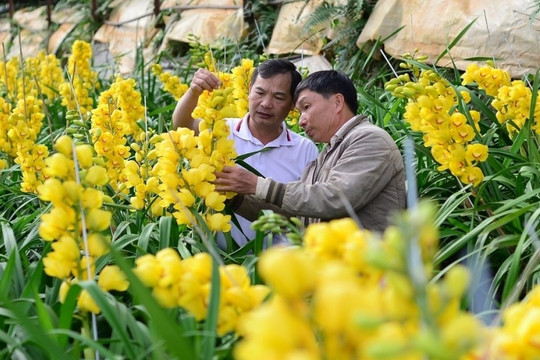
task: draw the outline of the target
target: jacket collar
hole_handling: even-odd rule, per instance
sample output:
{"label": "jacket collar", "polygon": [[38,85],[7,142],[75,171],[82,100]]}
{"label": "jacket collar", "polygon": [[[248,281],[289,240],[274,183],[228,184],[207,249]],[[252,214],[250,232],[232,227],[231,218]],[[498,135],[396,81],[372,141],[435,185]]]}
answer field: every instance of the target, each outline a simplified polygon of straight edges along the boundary
{"label": "jacket collar", "polygon": [[336,133],[330,140],[328,147],[332,147],[341,142],[350,132],[353,128],[366,121],[368,121],[368,117],[364,115],[357,115],[347,121]]}

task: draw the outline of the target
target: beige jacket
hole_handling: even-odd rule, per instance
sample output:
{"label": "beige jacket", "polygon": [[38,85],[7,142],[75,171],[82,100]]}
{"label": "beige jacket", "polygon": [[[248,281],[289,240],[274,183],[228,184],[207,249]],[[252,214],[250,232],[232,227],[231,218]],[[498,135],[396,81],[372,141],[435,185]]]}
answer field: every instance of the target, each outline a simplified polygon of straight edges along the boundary
{"label": "beige jacket", "polygon": [[406,202],[405,173],[402,156],[394,141],[387,132],[375,125],[371,124],[366,116],[356,116],[347,122],[332,138],[330,142],[317,158],[306,167],[300,180],[285,184],[266,179],[259,178],[256,195],[236,199],[235,211],[247,217],[256,218],[261,209],[270,209],[288,216],[302,216],[306,224],[352,216],[347,210],[346,201],[348,203],[363,227],[375,231],[382,231],[388,226],[391,215],[395,212],[405,208]]}

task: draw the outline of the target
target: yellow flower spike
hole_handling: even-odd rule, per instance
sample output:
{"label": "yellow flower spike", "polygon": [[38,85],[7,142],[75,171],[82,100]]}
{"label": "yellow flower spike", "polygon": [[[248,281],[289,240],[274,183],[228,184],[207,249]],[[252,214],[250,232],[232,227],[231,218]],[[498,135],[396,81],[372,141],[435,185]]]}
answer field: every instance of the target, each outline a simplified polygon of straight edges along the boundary
{"label": "yellow flower spike", "polygon": [[157,194],[159,190],[158,187],[159,183],[159,179],[156,177],[151,177],[146,180],[147,191],[148,193]]}
{"label": "yellow flower spike", "polygon": [[45,162],[48,168],[49,174],[52,176],[60,178],[66,178],[70,172],[73,168],[73,165],[68,158],[64,155],[60,153],[56,153],[45,159]]}
{"label": "yellow flower spike", "polygon": [[[196,221],[189,211],[190,210],[185,210],[173,211],[171,215],[176,219],[177,224],[182,225],[186,225],[191,227],[194,226],[193,222]],[[168,204],[164,205],[167,206]]]}
{"label": "yellow flower spike", "polygon": [[69,282],[66,280],[64,280],[61,285],[59,289],[59,302],[63,304],[67,295],[68,292],[71,286]]}
{"label": "yellow flower spike", "polygon": [[240,287],[232,287],[222,291],[222,295],[223,297],[222,301],[242,311],[249,311],[252,307],[252,303],[246,291]]}
{"label": "yellow flower spike", "polygon": [[213,192],[208,193],[205,198],[205,203],[206,205],[214,210],[218,211],[222,211],[225,207],[225,203],[226,197],[215,191],[211,191]]}
{"label": "yellow flower spike", "polygon": [[67,181],[63,181],[62,185],[64,189],[64,193],[68,196],[69,200],[71,200],[71,204],[78,202],[81,196],[82,191],[82,187],[75,181],[71,180]]}
{"label": "yellow flower spike", "polygon": [[109,252],[110,238],[106,236],[96,232],[92,232],[88,234],[88,247],[89,255],[96,258],[104,255]]}
{"label": "yellow flower spike", "polygon": [[62,235],[58,241],[52,243],[52,248],[56,254],[67,261],[71,262],[77,260],[80,256],[80,249],[76,241],[71,236],[67,235]]}
{"label": "yellow flower spike", "polygon": [[342,243],[339,241],[334,241],[334,236],[328,223],[313,223],[306,230],[304,241],[306,248],[313,252],[319,257],[323,259],[329,259],[338,258],[342,253]]}
{"label": "yellow flower spike", "polygon": [[250,280],[246,271],[246,267],[235,264],[230,264],[220,268],[221,287],[225,288],[236,287],[244,288],[250,286]]}
{"label": "yellow flower spike", "polygon": [[67,259],[60,254],[54,251],[50,251],[43,259],[44,269],[45,273],[49,276],[54,277],[61,279],[65,279],[70,275],[73,264],[73,261]]}
{"label": "yellow flower spike", "polygon": [[100,208],[105,200],[105,197],[102,191],[95,189],[91,188],[87,188],[82,192],[81,199],[82,208],[87,209]]}
{"label": "yellow flower spike", "polygon": [[447,290],[452,297],[457,298],[461,298],[465,293],[468,287],[470,280],[470,273],[468,269],[464,266],[460,265],[452,266],[444,278],[443,282]]}
{"label": "yellow flower spike", "polygon": [[51,241],[60,238],[67,230],[72,224],[75,219],[75,215],[73,209],[60,207],[53,207],[50,212],[42,215],[41,218],[41,222],[39,226],[39,234],[43,239],[47,241]]}
{"label": "yellow flower spike", "polygon": [[140,257],[135,260],[135,266],[134,272],[144,285],[149,287],[153,287],[157,286],[163,270],[163,268],[159,262],[154,255],[148,254]]}
{"label": "yellow flower spike", "polygon": [[264,285],[257,284],[257,285],[250,286],[247,290],[247,293],[251,301],[251,307],[254,308],[258,307],[267,297],[270,293],[270,288]]}
{"label": "yellow flower spike", "polygon": [[212,260],[210,254],[206,253],[198,253],[193,256],[185,259],[184,258],[183,263],[186,271],[194,274],[200,279],[205,282],[211,278]]}
{"label": "yellow flower spike", "polygon": [[182,204],[185,207],[189,208],[193,206],[194,205],[196,200],[193,194],[186,188],[181,188],[177,194],[176,194],[178,199],[176,201],[180,200],[181,204],[181,205],[178,204],[174,207],[180,210],[183,210]]}
{"label": "yellow flower spike", "polygon": [[[372,289],[362,288],[355,273],[348,267],[338,263],[326,265],[322,270],[320,281],[313,299],[313,312],[315,321],[322,330],[326,332],[347,332],[354,327],[353,323],[354,315],[361,309],[365,311],[369,309],[369,312],[375,314],[379,311],[377,299]],[[331,304],[340,304],[338,307]]]}
{"label": "yellow flower spike", "polygon": [[456,358],[460,358],[470,352],[486,338],[485,330],[480,321],[470,314],[465,313],[461,313],[453,318],[447,323],[442,326],[441,338],[446,349],[449,349]]}
{"label": "yellow flower spike", "polygon": [[178,292],[177,286],[172,286],[167,288],[161,287],[155,287],[151,293],[161,306],[167,308],[173,308],[177,306],[178,299],[179,295],[179,290]]}
{"label": "yellow flower spike", "polygon": [[76,146],[76,153],[78,162],[81,169],[87,169],[92,166],[93,162],[93,159],[94,151],[92,146],[88,144],[84,144]]}
{"label": "yellow flower spike", "polygon": [[197,184],[194,187],[195,192],[197,196],[204,198],[215,190],[215,185],[209,182],[205,181]]}
{"label": "yellow flower spike", "polygon": [[236,326],[239,316],[238,312],[234,308],[230,306],[225,306],[220,308],[219,313],[217,324],[217,332],[218,336],[223,336],[228,333],[234,330]]}
{"label": "yellow flower spike", "polygon": [[473,186],[477,186],[483,181],[484,177],[482,170],[480,168],[473,166],[469,166],[464,168],[462,173],[460,176],[460,180],[465,184],[473,184]]}
{"label": "yellow flower spike", "polygon": [[482,162],[486,160],[487,160],[489,147],[483,144],[475,143],[477,144],[471,144],[467,145],[465,157],[470,164],[473,164],[477,162]]}
{"label": "yellow flower spike", "polygon": [[101,231],[105,230],[109,227],[112,216],[110,212],[103,210],[93,208],[95,209],[90,209],[86,216],[86,221],[88,229],[94,231]]}
{"label": "yellow flower spike", "polygon": [[208,213],[205,218],[208,226],[211,231],[215,231],[228,232],[231,230],[231,223],[230,225],[231,215],[225,215],[221,213],[217,213],[213,214]]}
{"label": "yellow flower spike", "polygon": [[54,178],[49,178],[41,185],[37,187],[38,197],[43,201],[50,201],[53,205],[58,206],[63,203],[64,199],[66,195],[65,191],[66,191],[62,184],[58,179]]}
{"label": "yellow flower spike", "polygon": [[297,248],[285,248],[275,247],[264,252],[259,259],[258,268],[263,279],[279,294],[286,298],[294,299],[303,297],[314,290],[317,273],[317,267],[314,259],[307,254],[304,250]]}
{"label": "yellow flower spike", "polygon": [[96,165],[94,165],[87,170],[85,178],[85,181],[88,185],[93,186],[101,186],[106,185],[109,181],[109,179],[107,175],[107,170],[103,167]]}
{"label": "yellow flower spike", "polygon": [[67,135],[62,135],[56,140],[55,144],[55,148],[61,153],[65,156],[71,158],[72,154],[72,147],[73,143],[71,137]]}
{"label": "yellow flower spike", "polygon": [[83,289],[80,294],[78,299],[77,304],[80,310],[83,311],[91,312],[95,314],[99,314],[101,311],[99,307],[95,302],[91,296],[88,291]]}
{"label": "yellow flower spike", "polygon": [[[95,262],[93,257],[82,256],[78,262],[75,262],[71,269],[71,272],[74,277],[80,280],[85,280],[94,279],[95,273]],[[87,265],[89,260],[90,264],[90,275],[88,273]]]}
{"label": "yellow flower spike", "polygon": [[234,349],[234,358],[240,360],[263,359],[290,359],[317,360],[321,358],[320,350],[309,323],[289,307],[287,301],[277,295],[269,302],[262,305],[253,311],[246,314],[239,322],[238,331],[242,338]]}
{"label": "yellow flower spike", "polygon": [[183,265],[181,259],[179,255],[176,251],[171,248],[167,248],[162,250],[161,250],[156,254],[156,258],[159,262],[163,268],[162,274],[158,283],[158,287],[164,287],[175,286],[179,282],[181,277],[183,273]]}
{"label": "yellow flower spike", "polygon": [[120,269],[117,265],[108,265],[103,268],[99,275],[98,282],[98,286],[105,291],[109,291],[113,290],[120,291],[125,291],[129,288],[129,283],[127,280],[125,275]]}

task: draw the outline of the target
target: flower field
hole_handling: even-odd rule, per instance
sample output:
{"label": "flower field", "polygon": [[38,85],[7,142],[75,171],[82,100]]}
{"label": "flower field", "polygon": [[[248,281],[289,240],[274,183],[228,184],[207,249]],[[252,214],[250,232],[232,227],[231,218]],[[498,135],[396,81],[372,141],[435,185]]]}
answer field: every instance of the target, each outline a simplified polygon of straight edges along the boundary
{"label": "flower field", "polygon": [[[0,60],[0,344],[1,359],[298,359],[540,359],[540,290],[538,286],[540,194],[540,113],[539,75],[513,79],[492,61],[473,63],[463,72],[428,65],[416,54],[384,64],[371,82],[350,74],[358,88],[361,111],[391,134],[404,154],[408,175],[409,207],[384,234],[370,233],[347,218],[300,228],[296,220],[265,212],[254,224],[258,236],[241,249],[228,237],[228,252],[214,245],[217,232],[228,232],[234,219],[225,202],[235,195],[215,192],[214,172],[244,159],[235,152],[224,118],[245,115],[250,76],[261,57],[247,53],[231,65],[202,45],[193,46],[190,61],[217,74],[223,85],[212,93],[204,92],[192,116],[202,119],[199,135],[187,129],[171,130],[171,115],[175,105],[187,89],[189,77],[164,68],[156,58],[142,63],[133,75],[101,78],[92,63],[92,46],[77,39],[65,59],[43,53],[33,57]],[[262,250],[263,237],[283,232],[296,245]],[[296,111],[287,118],[288,127],[300,133]]]}

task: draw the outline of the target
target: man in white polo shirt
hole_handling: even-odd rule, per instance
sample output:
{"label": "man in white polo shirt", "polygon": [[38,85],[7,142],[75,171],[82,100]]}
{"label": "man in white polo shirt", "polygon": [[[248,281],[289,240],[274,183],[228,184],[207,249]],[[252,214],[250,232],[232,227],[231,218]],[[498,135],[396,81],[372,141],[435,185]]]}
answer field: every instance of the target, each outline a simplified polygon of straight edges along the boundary
{"label": "man in white polo shirt", "polygon": [[[259,152],[245,159],[247,163],[265,177],[284,183],[298,180],[307,164],[316,158],[318,154],[317,146],[310,140],[287,129],[284,121],[289,112],[294,108],[293,96],[297,85],[302,79],[294,64],[288,61],[280,59],[271,59],[260,64],[255,70],[251,80],[248,98],[249,113],[242,119],[226,119],[231,131],[230,137],[235,140],[235,148],[238,155],[246,154],[259,151],[264,148],[270,149]],[[198,132],[198,125],[201,119],[193,119],[191,115],[197,104],[198,98],[204,90],[212,91],[220,86],[220,80],[208,70],[200,68],[194,75],[189,89],[179,101],[173,114],[173,128],[186,127]],[[254,239],[255,233],[250,227],[251,222],[243,217],[237,215],[241,230],[233,224],[231,232],[231,236],[239,246],[243,246],[250,240]],[[219,241],[220,247],[224,246],[223,239],[220,235]],[[256,217],[258,213],[251,216]]]}

